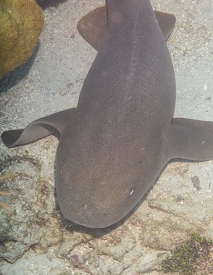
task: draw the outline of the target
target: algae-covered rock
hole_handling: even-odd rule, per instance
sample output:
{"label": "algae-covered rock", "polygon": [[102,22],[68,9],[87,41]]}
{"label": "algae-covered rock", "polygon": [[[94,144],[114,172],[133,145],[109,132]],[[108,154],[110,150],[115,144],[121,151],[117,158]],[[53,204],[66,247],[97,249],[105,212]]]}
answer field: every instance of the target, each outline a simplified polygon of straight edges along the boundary
{"label": "algae-covered rock", "polygon": [[6,74],[13,70],[22,64],[32,55],[42,29],[44,22],[42,9],[38,6],[35,0],[0,0],[0,79]]}

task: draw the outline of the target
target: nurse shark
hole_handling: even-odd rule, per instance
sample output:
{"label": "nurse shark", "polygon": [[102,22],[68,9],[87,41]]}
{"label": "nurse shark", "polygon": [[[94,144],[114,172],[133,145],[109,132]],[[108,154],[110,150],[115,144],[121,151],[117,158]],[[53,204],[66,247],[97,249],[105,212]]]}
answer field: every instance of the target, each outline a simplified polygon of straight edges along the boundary
{"label": "nurse shark", "polygon": [[[14,147],[30,143],[52,134],[60,133],[59,142],[56,155],[56,174],[55,179],[57,199],[63,215],[72,222],[91,228],[103,228],[118,222],[128,214],[145,194],[167,163],[172,159],[177,158],[200,161],[213,159],[213,122],[194,120],[182,118],[173,118],[175,105],[176,93],[175,76],[171,58],[165,40],[171,32],[174,26],[175,20],[174,16],[161,13],[154,13],[149,0],[107,0],[107,29],[105,34],[98,43],[96,34],[94,44],[98,51],[97,55],[85,79],[79,98],[77,107],[62,111],[37,120],[28,125],[25,129],[11,130],[2,133],[2,142],[9,147]],[[85,37],[84,29],[80,23],[79,28]],[[93,45],[93,38],[88,38],[89,42]]]}

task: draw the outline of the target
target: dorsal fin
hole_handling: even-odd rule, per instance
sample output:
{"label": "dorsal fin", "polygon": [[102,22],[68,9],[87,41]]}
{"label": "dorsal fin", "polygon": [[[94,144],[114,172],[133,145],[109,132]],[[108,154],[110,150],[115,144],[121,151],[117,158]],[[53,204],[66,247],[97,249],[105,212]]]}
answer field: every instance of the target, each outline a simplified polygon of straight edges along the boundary
{"label": "dorsal fin", "polygon": [[[97,50],[98,50],[102,42],[106,32],[107,28],[107,13],[106,6],[102,6],[90,12],[79,20],[78,25],[77,27],[79,32],[82,36],[91,46]],[[176,20],[175,16],[171,14],[161,12],[157,11],[154,11],[156,17],[164,37],[166,41],[174,28]]]}

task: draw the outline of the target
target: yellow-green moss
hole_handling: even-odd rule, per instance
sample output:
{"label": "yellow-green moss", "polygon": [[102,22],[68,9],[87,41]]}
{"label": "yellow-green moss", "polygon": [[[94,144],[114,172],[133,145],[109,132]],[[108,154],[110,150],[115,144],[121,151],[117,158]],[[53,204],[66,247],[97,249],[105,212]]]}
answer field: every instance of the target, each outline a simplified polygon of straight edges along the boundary
{"label": "yellow-green moss", "polygon": [[209,256],[210,252],[213,247],[213,242],[212,240],[208,240],[204,237],[201,236],[197,233],[192,233],[192,234],[189,240],[188,240],[182,245],[176,248],[172,251],[171,256],[169,256],[164,260],[162,262],[162,270],[164,273],[173,272],[177,272],[178,274],[187,275],[194,275],[200,263],[201,259],[203,260],[207,260]]}
{"label": "yellow-green moss", "polygon": [[0,79],[6,74],[21,65],[31,56],[33,52],[37,42],[44,23],[43,14],[42,10],[37,4],[35,0],[0,0]]}

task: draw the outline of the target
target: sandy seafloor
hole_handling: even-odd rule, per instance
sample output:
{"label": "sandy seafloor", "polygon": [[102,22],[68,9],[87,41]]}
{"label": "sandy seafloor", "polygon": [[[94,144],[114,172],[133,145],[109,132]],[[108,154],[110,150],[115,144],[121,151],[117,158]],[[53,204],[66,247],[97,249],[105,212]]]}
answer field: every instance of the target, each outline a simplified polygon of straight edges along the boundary
{"label": "sandy seafloor", "polygon": [[[102,274],[124,275],[147,274],[153,275],[162,274],[160,262],[175,247],[181,244],[195,231],[209,238],[213,238],[213,161],[199,163],[177,162],[170,163],[162,173],[147,196],[125,220],[104,230],[91,230],[72,224],[61,217],[55,196],[54,181],[54,168],[55,154],[58,141],[56,137],[51,136],[35,143],[12,149],[7,149],[0,140],[0,173],[15,172],[15,178],[1,181],[1,189],[8,189],[12,195],[8,198],[0,198],[11,206],[12,211],[0,210],[0,273],[4,275],[29,275]],[[31,121],[52,113],[76,106],[83,82],[97,52],[83,40],[76,28],[78,20],[89,11],[102,5],[105,1],[89,0],[77,0],[57,1],[51,2],[46,1],[40,2],[44,10],[45,24],[37,46],[31,59],[24,65],[0,80],[0,131],[17,128],[23,128]],[[206,120],[213,120],[213,0],[152,0],[153,9],[173,13],[177,19],[176,26],[168,42],[176,74],[177,88],[177,98],[175,116]],[[203,267],[203,271],[195,274],[213,274],[212,267],[208,270]]]}

